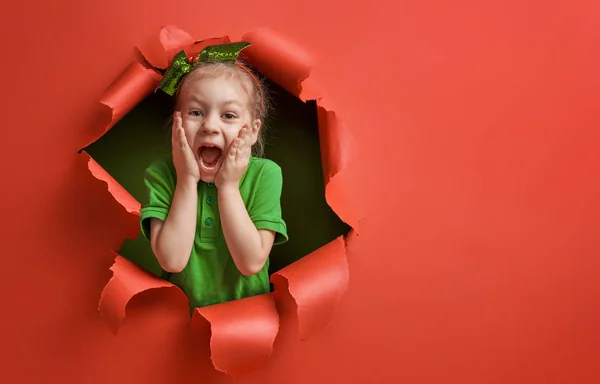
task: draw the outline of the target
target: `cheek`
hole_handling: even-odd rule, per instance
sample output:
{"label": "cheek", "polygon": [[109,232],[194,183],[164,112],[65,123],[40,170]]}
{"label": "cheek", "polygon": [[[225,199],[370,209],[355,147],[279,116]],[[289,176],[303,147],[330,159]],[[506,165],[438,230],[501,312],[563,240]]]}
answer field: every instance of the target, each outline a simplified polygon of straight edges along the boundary
{"label": "cheek", "polygon": [[233,132],[228,132],[224,135],[225,143],[225,147],[228,148],[235,139],[238,136]]}
{"label": "cheek", "polygon": [[188,124],[187,125],[184,121],[184,128],[188,142],[192,145],[198,132],[198,124],[194,122],[188,122]]}
{"label": "cheek", "polygon": [[228,142],[232,142],[234,139],[238,137],[241,130],[241,125],[239,126],[231,127],[231,129],[227,129],[224,133],[225,137]]}

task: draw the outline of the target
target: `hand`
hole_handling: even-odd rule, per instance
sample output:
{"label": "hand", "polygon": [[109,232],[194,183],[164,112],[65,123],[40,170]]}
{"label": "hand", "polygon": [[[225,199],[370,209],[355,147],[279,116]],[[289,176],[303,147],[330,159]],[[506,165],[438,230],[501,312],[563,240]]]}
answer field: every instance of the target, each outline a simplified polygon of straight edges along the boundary
{"label": "hand", "polygon": [[239,182],[241,178],[246,171],[248,166],[251,152],[252,140],[250,129],[245,126],[241,129],[237,138],[232,142],[218,171],[215,180],[215,184],[217,188],[230,187],[228,186],[239,188]]}
{"label": "hand", "polygon": [[172,130],[172,148],[173,162],[176,170],[178,181],[190,181],[196,184],[199,182],[201,176],[200,173],[200,168],[186,137],[182,122],[181,112],[175,112]]}

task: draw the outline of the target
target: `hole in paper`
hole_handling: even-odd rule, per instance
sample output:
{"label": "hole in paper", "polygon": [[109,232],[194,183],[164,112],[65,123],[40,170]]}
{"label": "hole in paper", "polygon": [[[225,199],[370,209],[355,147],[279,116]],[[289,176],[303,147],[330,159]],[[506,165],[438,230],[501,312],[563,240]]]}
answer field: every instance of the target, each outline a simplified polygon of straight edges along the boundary
{"label": "hole in paper", "polygon": [[[325,201],[323,174],[319,141],[316,105],[314,101],[303,102],[271,81],[267,81],[273,107],[267,122],[265,157],[275,161],[282,169],[284,182],[281,201],[283,217],[288,227],[289,242],[274,246],[270,256],[270,273],[275,272],[316,250],[342,235],[347,235],[350,229],[332,210]],[[173,98],[158,90],[146,98],[97,141],[88,146],[85,151],[124,188],[144,206],[147,202],[147,193],[144,183],[144,171],[155,160],[171,155],[170,127],[167,123],[173,111]],[[162,277],[168,276],[160,267],[153,254],[149,242],[140,234],[136,240],[126,239],[118,253],[153,274]]]}

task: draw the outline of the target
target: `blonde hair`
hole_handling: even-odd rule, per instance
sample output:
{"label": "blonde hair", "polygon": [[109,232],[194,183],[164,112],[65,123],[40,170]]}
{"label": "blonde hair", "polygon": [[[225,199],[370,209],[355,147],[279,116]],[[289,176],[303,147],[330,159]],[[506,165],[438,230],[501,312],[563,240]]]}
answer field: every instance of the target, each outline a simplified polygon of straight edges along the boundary
{"label": "blonde hair", "polygon": [[247,93],[249,98],[250,110],[252,119],[260,119],[261,123],[257,137],[257,141],[252,148],[252,154],[257,157],[264,157],[265,141],[265,121],[268,114],[268,110],[270,106],[268,102],[266,89],[263,79],[255,75],[253,76],[246,71],[250,71],[249,67],[242,68],[237,64],[233,62],[200,62],[188,73],[184,76],[179,85],[175,95],[175,104],[177,109],[179,105],[180,92],[190,80],[200,77],[215,77],[227,75],[235,78],[239,80],[242,86]]}

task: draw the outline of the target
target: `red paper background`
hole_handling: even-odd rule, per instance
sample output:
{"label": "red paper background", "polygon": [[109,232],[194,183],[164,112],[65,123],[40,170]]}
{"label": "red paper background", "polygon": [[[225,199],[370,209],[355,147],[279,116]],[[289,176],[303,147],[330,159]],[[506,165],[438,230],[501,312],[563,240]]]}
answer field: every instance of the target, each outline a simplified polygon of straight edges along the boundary
{"label": "red paper background", "polygon": [[125,214],[100,183],[88,174],[85,157],[75,154],[103,124],[93,120],[101,93],[132,59],[134,45],[157,31],[162,24],[174,23],[198,38],[229,34],[233,37],[266,24],[299,41],[323,58],[314,75],[329,93],[332,105],[356,137],[371,166],[355,186],[364,190],[369,215],[349,251],[350,287],[340,303],[331,327],[303,344],[288,325],[277,338],[269,366],[237,381],[243,383],[369,382],[378,383],[597,383],[600,379],[600,257],[600,150],[600,6],[598,2],[447,1],[343,3],[327,0],[295,2],[269,1],[204,2],[183,0],[175,7],[156,0],[81,2],[4,2],[1,7],[3,128],[0,132],[2,159],[3,240],[0,335],[3,379],[13,382],[110,383],[232,382],[206,363],[207,343],[189,338],[185,303],[167,303],[150,311],[149,306],[161,294],[137,298],[116,339],[96,311],[100,291],[110,276],[111,248],[118,247],[124,229],[114,224]]}

